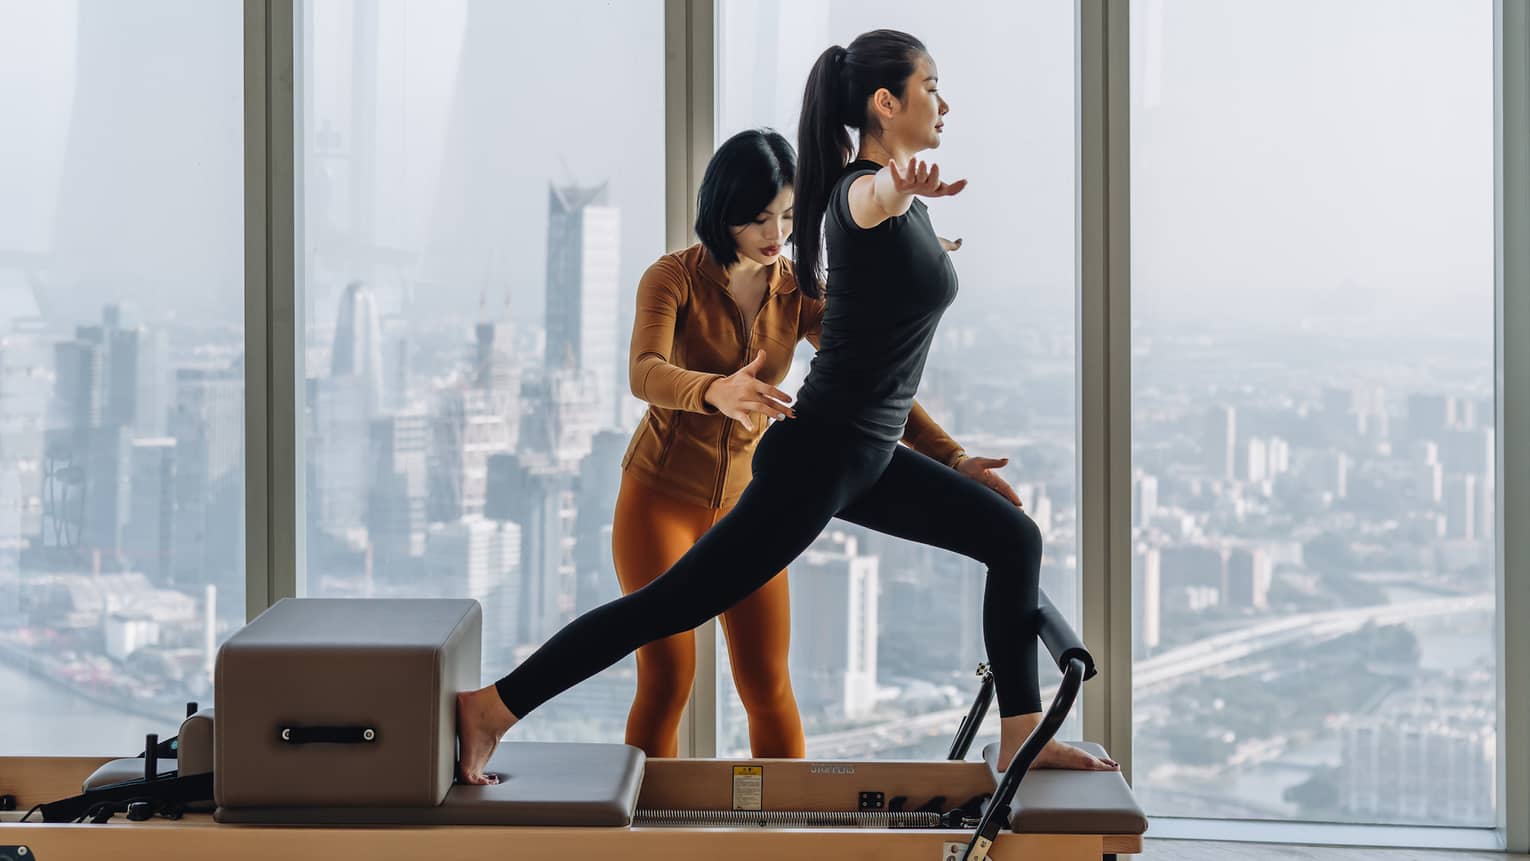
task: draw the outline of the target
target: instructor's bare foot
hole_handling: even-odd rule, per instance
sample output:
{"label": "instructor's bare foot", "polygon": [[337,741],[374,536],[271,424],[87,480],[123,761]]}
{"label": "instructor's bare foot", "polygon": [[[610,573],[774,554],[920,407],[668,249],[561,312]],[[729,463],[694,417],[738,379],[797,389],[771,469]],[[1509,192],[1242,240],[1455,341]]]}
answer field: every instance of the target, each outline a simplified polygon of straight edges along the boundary
{"label": "instructor's bare foot", "polygon": [[[1030,766],[1036,768],[1105,771],[1119,771],[1119,764],[1107,757],[1097,757],[1079,748],[1054,739],[1047,744]],[[999,759],[1000,771],[1005,771],[1024,741],[1041,720],[1041,712],[1001,718],[1001,741]]]}
{"label": "instructor's bare foot", "polygon": [[473,692],[459,692],[457,697],[458,778],[461,783],[480,785],[498,783],[497,775],[486,775],[484,771],[502,736],[518,719],[506,708],[493,685]]}

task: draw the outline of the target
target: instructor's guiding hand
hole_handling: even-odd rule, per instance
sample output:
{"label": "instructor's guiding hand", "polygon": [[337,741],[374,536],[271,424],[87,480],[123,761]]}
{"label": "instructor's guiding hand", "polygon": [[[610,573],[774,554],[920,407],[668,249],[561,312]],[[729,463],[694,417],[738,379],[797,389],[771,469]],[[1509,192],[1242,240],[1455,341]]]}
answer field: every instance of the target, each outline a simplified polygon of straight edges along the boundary
{"label": "instructor's guiding hand", "polygon": [[956,466],[957,471],[985,485],[1017,506],[1023,508],[1023,504],[1014,489],[996,471],[1009,463],[1008,458],[964,457]]}
{"label": "instructor's guiding hand", "polygon": [[959,238],[953,241],[942,237],[938,237],[940,243],[945,251],[949,253],[959,250],[962,246],[963,239]]}
{"label": "instructor's guiding hand", "polygon": [[941,182],[938,165],[927,165],[922,161],[912,157],[907,165],[905,172],[900,172],[897,163],[890,160],[887,166],[896,191],[901,194],[916,195],[926,197],[939,197],[956,195],[966,187],[968,181],[964,179],[949,183]]}
{"label": "instructor's guiding hand", "polygon": [[733,374],[714,380],[704,394],[704,400],[725,415],[740,422],[753,432],[754,428],[752,414],[778,419],[795,418],[794,412],[788,404],[792,397],[775,387],[758,379],[757,375],[763,366],[766,354],[762,349],[751,362]]}

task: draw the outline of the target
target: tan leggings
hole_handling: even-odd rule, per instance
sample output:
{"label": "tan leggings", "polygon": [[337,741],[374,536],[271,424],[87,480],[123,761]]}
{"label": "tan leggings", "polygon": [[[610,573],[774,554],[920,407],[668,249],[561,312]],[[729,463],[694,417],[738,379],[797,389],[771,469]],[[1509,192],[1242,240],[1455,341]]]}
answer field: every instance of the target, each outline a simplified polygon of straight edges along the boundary
{"label": "tan leggings", "polygon": [[[783,569],[763,586],[721,615],[736,688],[747,712],[752,755],[757,758],[802,758],[805,754],[803,729],[788,670],[790,615],[787,572]],[[728,509],[712,509],[676,500],[624,474],[615,509],[612,540],[615,569],[625,595],[642,588],[670,568]],[[647,644],[637,650],[638,682],[627,725],[626,742],[657,758],[677,756],[679,723],[690,693],[696,669],[694,632],[688,631]]]}

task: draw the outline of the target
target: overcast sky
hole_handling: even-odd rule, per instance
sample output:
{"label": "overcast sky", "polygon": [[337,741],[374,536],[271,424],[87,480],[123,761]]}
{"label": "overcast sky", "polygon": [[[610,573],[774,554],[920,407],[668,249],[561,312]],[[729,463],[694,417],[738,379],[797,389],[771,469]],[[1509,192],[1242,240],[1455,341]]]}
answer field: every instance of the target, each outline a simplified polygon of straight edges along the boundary
{"label": "overcast sky", "polygon": [[[1297,319],[1314,311],[1490,334],[1492,282],[1491,0],[1368,0],[1232,3],[1215,0],[1138,0],[1132,24],[1133,308],[1141,318]],[[508,288],[514,315],[541,319],[548,181],[607,182],[623,218],[622,273],[628,286],[664,247],[662,3],[579,0],[530,4],[484,0],[382,1],[358,9],[349,0],[319,0],[309,7],[303,114],[311,315],[332,318],[334,283],[351,272],[376,282],[385,308],[401,309],[405,287],[413,291],[412,313],[472,313],[486,284],[497,307]],[[0,291],[15,314],[17,263],[42,269],[56,313],[90,317],[102,300],[131,297],[147,312],[229,317],[243,310],[241,4],[235,0],[89,0],[49,3],[0,0]],[[719,134],[771,124],[793,139],[804,76],[820,50],[878,25],[910,30],[931,48],[951,110],[939,158],[945,172],[972,180],[965,195],[931,205],[938,230],[967,241],[957,258],[965,309],[1066,317],[1072,306],[1074,254],[1073,12],[1071,2],[849,2],[845,0],[724,0],[719,22]]]}

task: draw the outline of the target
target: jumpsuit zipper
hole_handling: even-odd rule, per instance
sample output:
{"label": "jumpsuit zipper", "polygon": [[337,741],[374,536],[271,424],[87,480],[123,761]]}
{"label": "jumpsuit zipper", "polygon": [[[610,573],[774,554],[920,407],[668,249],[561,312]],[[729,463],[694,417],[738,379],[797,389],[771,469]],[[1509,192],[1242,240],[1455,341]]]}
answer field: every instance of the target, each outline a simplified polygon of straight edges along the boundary
{"label": "jumpsuit zipper", "polygon": [[[750,360],[754,331],[757,327],[765,308],[773,297],[774,291],[768,289],[764,301],[751,326],[745,332],[745,322],[742,310],[730,291],[724,290],[734,309],[740,332],[744,334],[743,352],[740,359],[741,367]],[[719,506],[723,492],[728,462],[728,453],[727,444],[731,434],[731,420],[725,417],[722,434],[720,440],[721,454],[711,503],[714,508]]]}

